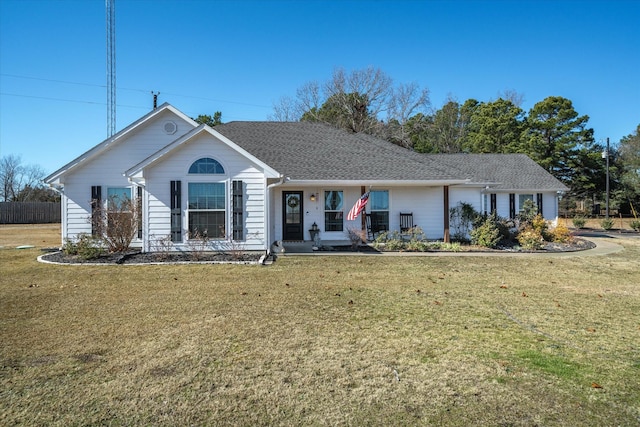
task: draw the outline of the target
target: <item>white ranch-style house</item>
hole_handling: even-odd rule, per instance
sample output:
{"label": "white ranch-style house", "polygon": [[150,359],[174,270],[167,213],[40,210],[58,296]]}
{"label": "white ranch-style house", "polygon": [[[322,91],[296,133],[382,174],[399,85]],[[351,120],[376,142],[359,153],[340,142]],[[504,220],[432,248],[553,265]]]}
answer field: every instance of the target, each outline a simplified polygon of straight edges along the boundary
{"label": "white ranch-style house", "polygon": [[[471,204],[476,210],[513,218],[527,199],[532,199],[546,220],[557,221],[559,197],[567,188],[528,157],[520,154],[420,154],[369,135],[349,133],[320,123],[300,122],[232,122],[214,127],[199,124],[171,105],[165,103],[48,176],[44,181],[62,194],[62,240],[76,240],[80,234],[92,232],[92,209],[114,197],[125,197],[141,202],[141,227],[133,245],[152,252],[160,239],[170,240],[174,250],[188,250],[190,241],[206,234],[208,250],[224,250],[234,245],[245,250],[267,251],[274,241],[310,241],[315,233],[324,241],[348,241],[348,229],[364,230],[372,219],[376,230],[400,230],[401,213],[422,229],[429,239],[450,240],[449,209],[462,201]],[[364,213],[353,221],[347,220],[347,214],[355,202],[367,191],[371,193]]]}

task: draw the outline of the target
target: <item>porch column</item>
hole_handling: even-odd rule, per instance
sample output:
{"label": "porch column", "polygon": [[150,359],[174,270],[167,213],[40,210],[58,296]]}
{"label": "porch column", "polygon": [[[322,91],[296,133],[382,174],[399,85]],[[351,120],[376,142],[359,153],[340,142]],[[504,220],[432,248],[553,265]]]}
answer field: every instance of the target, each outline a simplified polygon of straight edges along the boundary
{"label": "porch column", "polygon": [[[363,210],[362,214],[361,215],[361,230],[363,231],[367,230],[366,223],[366,210]],[[366,190],[366,188],[365,186],[361,186],[361,196],[365,194]]]}
{"label": "porch column", "polygon": [[444,210],[444,243],[450,243],[450,234],[449,211],[449,186],[443,186],[443,194],[444,202],[443,200]]}

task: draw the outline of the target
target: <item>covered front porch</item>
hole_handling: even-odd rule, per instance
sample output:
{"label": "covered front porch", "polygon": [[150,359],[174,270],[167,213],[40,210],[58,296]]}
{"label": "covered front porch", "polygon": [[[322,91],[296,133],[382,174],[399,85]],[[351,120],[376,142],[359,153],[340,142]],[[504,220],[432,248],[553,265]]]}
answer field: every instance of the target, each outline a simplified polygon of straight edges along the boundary
{"label": "covered front porch", "polygon": [[[387,231],[406,232],[408,228],[419,227],[431,239],[449,242],[450,238],[449,223],[450,198],[455,203],[460,199],[474,199],[475,204],[481,204],[480,192],[476,190],[469,194],[469,190],[458,187],[450,190],[450,185],[426,185],[400,186],[396,185],[358,186],[325,185],[319,186],[298,186],[288,183],[274,189],[271,196],[271,231],[272,241],[279,241],[296,249],[304,247],[312,251],[314,246],[344,246],[351,245],[350,234],[359,233],[364,241],[371,242],[381,233]],[[364,210],[354,219],[347,218],[349,211],[362,195],[369,192],[370,196]]]}

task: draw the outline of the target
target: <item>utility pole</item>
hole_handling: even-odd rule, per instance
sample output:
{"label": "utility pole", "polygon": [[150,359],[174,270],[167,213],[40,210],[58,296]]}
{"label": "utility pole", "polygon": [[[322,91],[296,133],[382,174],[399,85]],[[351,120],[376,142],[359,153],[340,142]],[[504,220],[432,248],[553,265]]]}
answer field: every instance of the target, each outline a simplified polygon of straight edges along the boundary
{"label": "utility pole", "polygon": [[609,206],[610,196],[609,171],[609,167],[610,149],[609,137],[607,137],[606,148],[606,219],[609,219],[610,210]]}
{"label": "utility pole", "polygon": [[116,63],[115,52],[115,0],[105,0],[106,12],[106,54],[107,52],[106,62],[107,74],[106,72],[107,82],[107,139],[115,134],[116,124],[116,74],[115,67]]}

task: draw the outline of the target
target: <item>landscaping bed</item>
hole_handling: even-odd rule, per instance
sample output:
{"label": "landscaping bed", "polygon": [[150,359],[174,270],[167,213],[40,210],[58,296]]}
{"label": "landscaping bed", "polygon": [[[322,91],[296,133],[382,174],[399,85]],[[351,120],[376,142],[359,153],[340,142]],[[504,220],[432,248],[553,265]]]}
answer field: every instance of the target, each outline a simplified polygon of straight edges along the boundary
{"label": "landscaping bed", "polygon": [[138,251],[123,253],[111,253],[101,255],[95,258],[87,259],[77,255],[68,255],[60,251],[56,251],[41,256],[40,259],[45,262],[73,264],[146,264],[169,263],[227,263],[254,264],[258,262],[262,254],[261,252],[228,253],[224,252],[198,252],[155,253],[147,252],[143,253]]}

